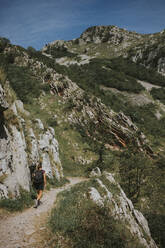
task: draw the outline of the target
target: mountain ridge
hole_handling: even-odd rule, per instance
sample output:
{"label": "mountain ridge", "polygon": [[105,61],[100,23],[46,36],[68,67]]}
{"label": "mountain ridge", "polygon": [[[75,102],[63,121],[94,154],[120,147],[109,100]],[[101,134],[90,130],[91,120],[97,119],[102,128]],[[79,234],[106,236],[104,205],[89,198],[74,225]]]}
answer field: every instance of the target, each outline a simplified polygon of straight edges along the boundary
{"label": "mountain ridge", "polygon": [[[99,171],[98,179],[90,182],[96,191],[96,181],[100,183],[99,193],[104,195],[105,191],[110,194],[99,180],[102,173],[112,173],[120,184],[127,196],[143,214],[147,215],[153,237],[158,244],[163,244],[162,232],[163,210],[163,172],[165,144],[165,133],[164,129],[165,121],[164,89],[165,85],[163,58],[163,46],[164,32],[161,34],[147,41],[144,47],[138,42],[138,47],[135,39],[131,46],[132,51],[121,46],[122,42],[114,44],[114,36],[117,42],[120,37],[116,33],[111,37],[112,47],[106,42],[96,43],[92,40],[83,44],[67,43],[69,47],[65,47],[65,42],[55,42],[51,47],[47,46],[44,51],[37,51],[31,47],[26,49],[13,45],[6,39],[0,39],[0,128],[1,132],[0,141],[1,152],[0,175],[0,192],[1,198],[17,198],[21,193],[19,186],[30,191],[30,164],[42,161],[48,177],[49,185],[54,185],[63,181],[65,175],[84,176],[89,176],[91,172]],[[161,59],[162,72],[160,74],[157,66]],[[62,58],[67,60],[67,66],[59,62]],[[118,192],[111,184],[114,197]],[[26,177],[24,183],[22,174]],[[85,59],[87,63],[82,63]]]}
{"label": "mountain ridge", "polygon": [[122,56],[130,59],[134,62],[137,62],[142,64],[148,68],[153,67],[160,73],[165,74],[164,67],[164,61],[165,51],[164,47],[165,33],[165,29],[160,32],[151,34],[139,34],[135,32],[125,30],[116,26],[94,26],[87,29],[81,34],[79,38],[72,40],[68,41],[64,41],[60,40],[49,43],[43,47],[42,51],[46,53],[51,54],[52,49],[57,49],[70,52],[74,54],[84,54],[94,57],[103,58],[110,58]]}

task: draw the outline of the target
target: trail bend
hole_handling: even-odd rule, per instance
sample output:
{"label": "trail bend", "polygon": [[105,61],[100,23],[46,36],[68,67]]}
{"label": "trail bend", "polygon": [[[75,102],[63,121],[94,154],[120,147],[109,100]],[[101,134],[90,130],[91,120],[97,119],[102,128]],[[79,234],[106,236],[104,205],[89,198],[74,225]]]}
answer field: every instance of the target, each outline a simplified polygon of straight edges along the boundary
{"label": "trail bend", "polygon": [[70,182],[62,187],[58,188],[52,188],[50,191],[44,192],[42,199],[43,204],[36,209],[32,207],[21,212],[14,213],[8,216],[1,219],[0,222],[0,248],[36,248],[47,247],[46,240],[44,245],[44,237],[46,231],[47,233],[46,220],[50,213],[56,199],[58,193],[67,189],[68,189],[74,185],[83,181],[88,180],[80,177],[68,177]]}

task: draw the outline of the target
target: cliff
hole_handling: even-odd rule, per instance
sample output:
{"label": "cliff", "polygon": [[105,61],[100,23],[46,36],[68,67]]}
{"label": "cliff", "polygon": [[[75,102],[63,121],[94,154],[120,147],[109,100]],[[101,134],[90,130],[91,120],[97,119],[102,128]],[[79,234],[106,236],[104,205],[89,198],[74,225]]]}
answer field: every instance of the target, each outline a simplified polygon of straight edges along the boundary
{"label": "cliff", "polygon": [[[71,247],[82,247],[85,245],[88,247],[126,247],[157,248],[156,242],[152,239],[147,220],[145,218],[141,212],[134,208],[132,202],[126,195],[117,181],[116,175],[105,171],[102,174],[99,169],[95,168],[90,175],[91,179],[78,185],[73,188],[61,193],[58,197],[55,210],[54,208],[50,217],[51,228],[54,234],[52,242],[54,244],[63,245],[67,244]],[[64,210],[64,204],[67,204],[67,209]]]}
{"label": "cliff", "polygon": [[0,128],[1,132],[0,139],[0,198],[16,197],[19,196],[20,188],[30,192],[31,181],[30,168],[31,165],[36,165],[40,161],[42,161],[43,167],[48,177],[58,181],[63,177],[63,172],[62,167],[59,156],[59,152],[58,143],[55,137],[54,129],[50,127],[46,128],[42,124],[41,120],[37,119],[31,119],[29,112],[25,110],[21,101],[16,99],[9,104],[5,98],[9,98],[12,90],[10,88],[8,82],[6,82],[5,86],[7,94],[1,85],[0,100],[1,111],[0,113],[1,119]]}

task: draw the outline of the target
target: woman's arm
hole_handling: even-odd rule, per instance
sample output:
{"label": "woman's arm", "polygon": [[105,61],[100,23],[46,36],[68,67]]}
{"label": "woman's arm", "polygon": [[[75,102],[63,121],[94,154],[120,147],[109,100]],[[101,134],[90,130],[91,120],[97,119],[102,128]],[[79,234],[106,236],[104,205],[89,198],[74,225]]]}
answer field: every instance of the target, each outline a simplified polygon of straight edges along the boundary
{"label": "woman's arm", "polygon": [[46,186],[46,173],[43,174],[44,178],[44,186]]}

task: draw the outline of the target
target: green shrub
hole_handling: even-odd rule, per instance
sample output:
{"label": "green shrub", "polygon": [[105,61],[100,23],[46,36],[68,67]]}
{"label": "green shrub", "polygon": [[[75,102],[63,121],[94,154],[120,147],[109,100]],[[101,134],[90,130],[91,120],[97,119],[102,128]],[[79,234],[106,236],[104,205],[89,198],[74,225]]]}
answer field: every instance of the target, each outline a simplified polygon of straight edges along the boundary
{"label": "green shrub", "polygon": [[8,69],[8,76],[10,83],[12,87],[16,93],[18,98],[24,102],[25,103],[32,103],[33,99],[39,97],[42,91],[43,90],[44,90],[48,91],[49,87],[47,85],[43,85],[41,81],[37,80],[39,79],[33,75],[32,74],[29,69],[25,67],[21,67],[14,65],[10,65]]}
{"label": "green shrub", "polygon": [[7,38],[0,37],[0,52],[4,52],[3,51],[6,47],[9,43],[10,45],[10,40],[6,39]]}
{"label": "green shrub", "polygon": [[18,118],[17,115],[16,116],[12,109],[6,109],[8,110],[4,111],[4,117],[6,122],[7,120],[7,124],[11,124],[17,127],[18,130],[20,127],[20,123]]}
{"label": "green shrub", "polygon": [[[53,233],[56,234],[60,233],[64,238],[68,238],[72,241],[73,247],[86,248],[98,247],[106,248],[110,247],[115,248],[117,247],[120,248],[124,247],[124,241],[122,238],[122,232],[120,228],[116,224],[112,218],[107,215],[106,209],[101,209],[95,205],[92,201],[83,198],[87,188],[90,184],[90,182],[85,182],[73,188],[69,191],[67,191],[59,195],[58,199],[57,206],[52,212],[49,222]],[[58,245],[58,240],[55,244]]]}
{"label": "green shrub", "polygon": [[[76,82],[78,85],[84,89],[96,94],[99,90],[100,85],[103,85],[107,87],[115,88],[122,91],[127,91],[131,92],[138,93],[144,89],[143,86],[136,81],[137,80],[119,69],[117,70],[109,69],[108,67],[106,70],[107,65],[107,61],[105,60],[97,59],[93,59],[89,64],[81,65],[82,66],[75,65],[71,65],[71,66],[67,68],[67,72],[66,72],[71,80]],[[110,63],[110,61],[108,61],[108,66]]]}
{"label": "green shrub", "polygon": [[46,53],[50,54],[53,58],[68,57],[75,57],[76,55],[76,54],[69,52],[65,46],[57,47],[48,45],[47,48]]}
{"label": "green shrub", "polygon": [[34,193],[35,194],[33,190],[32,189],[30,193],[22,189],[20,189],[20,196],[15,199],[4,199],[0,200],[0,207],[3,208],[4,208],[10,211],[20,211],[24,209],[25,208],[32,206],[34,197]]}
{"label": "green shrub", "polygon": [[159,121],[155,115],[156,111],[157,106],[152,103],[141,106],[129,106],[129,105],[124,109],[124,113],[129,116],[131,117],[132,122],[136,123],[136,124],[140,129],[142,131],[146,134],[154,137],[154,139],[156,138],[160,139],[160,137],[165,137],[165,131],[164,127],[165,121],[165,117],[162,117]]}
{"label": "green shrub", "polygon": [[7,73],[8,62],[7,59],[7,55],[5,54],[0,53],[0,66],[3,71]]}
{"label": "green shrub", "polygon": [[132,77],[152,83],[156,85],[165,86],[165,77],[160,74],[155,70],[157,69],[148,69],[144,66],[139,64],[137,64],[128,59],[125,59],[121,57],[119,57],[111,60],[107,60],[107,66],[110,66],[108,67],[117,71],[121,71],[127,75]]}
{"label": "green shrub", "polygon": [[164,104],[165,104],[165,88],[161,88],[155,89],[157,88],[152,88],[151,92],[150,92],[154,99],[159,100]]}
{"label": "green shrub", "polygon": [[51,186],[56,187],[60,187],[66,184],[67,183],[69,183],[69,180],[68,179],[64,177],[65,178],[60,179],[60,181],[59,181],[55,179],[53,179],[47,178],[47,181],[50,186],[51,188]]}
{"label": "green shrub", "polygon": [[[3,67],[0,66],[0,84],[3,86],[5,84],[7,76]],[[1,59],[1,58],[0,57],[0,59]]]}
{"label": "green shrub", "polygon": [[129,147],[131,148],[127,149],[121,153],[119,170],[121,178],[121,185],[127,195],[132,201],[136,202],[139,197],[144,193],[144,188],[147,183],[147,177],[152,167],[151,168],[152,163],[150,159],[144,154],[140,152],[137,151],[135,147]]}
{"label": "green shrub", "polygon": [[147,213],[145,217],[147,218],[148,222],[152,237],[155,241],[157,243],[158,247],[162,248],[165,247],[165,238],[164,234],[165,226],[165,216],[160,214],[151,214]]}

